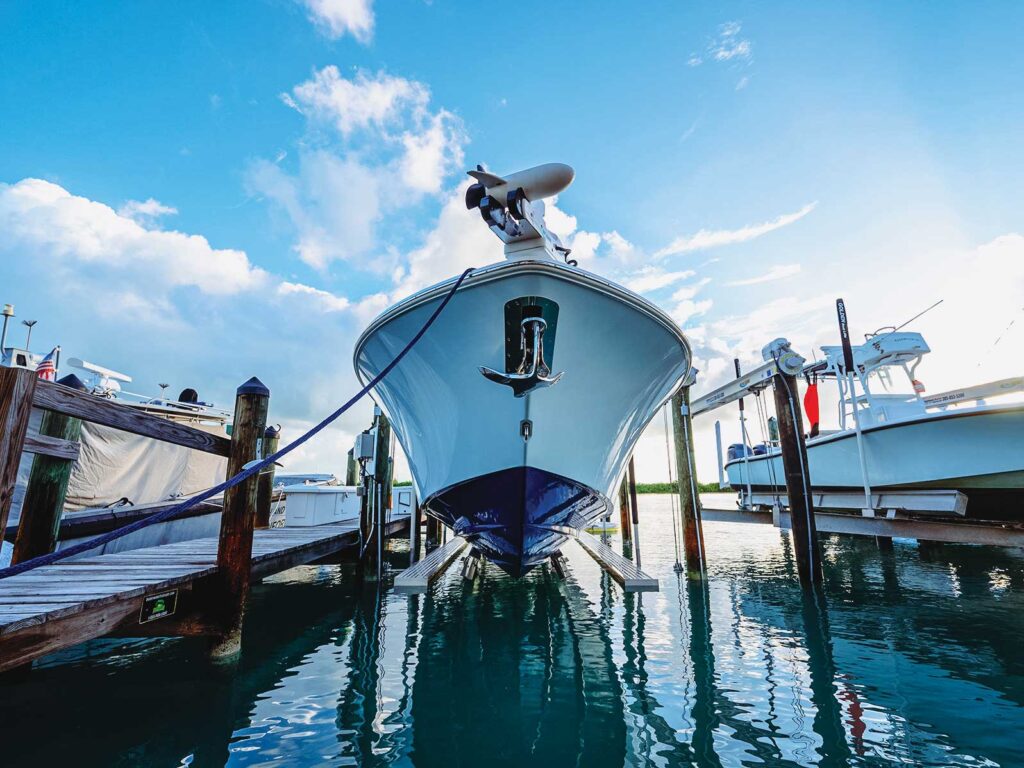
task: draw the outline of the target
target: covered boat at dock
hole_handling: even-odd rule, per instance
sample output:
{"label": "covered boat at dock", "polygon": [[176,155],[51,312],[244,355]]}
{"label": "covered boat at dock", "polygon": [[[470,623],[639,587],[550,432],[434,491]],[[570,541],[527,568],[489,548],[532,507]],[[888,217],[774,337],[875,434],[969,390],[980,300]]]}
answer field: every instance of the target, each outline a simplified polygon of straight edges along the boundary
{"label": "covered boat at dock", "polygon": [[[559,192],[573,179],[569,167],[551,164],[502,178],[478,169],[466,200],[505,243],[506,261],[473,271],[421,343],[375,388],[375,398],[387,414],[407,456],[416,489],[424,508],[511,575],[520,575],[556,554],[567,538],[607,512],[636,440],[655,413],[680,385],[691,364],[688,341],[671,318],[645,299],[568,261],[568,250],[543,226],[543,198]],[[363,382],[379,373],[420,327],[451,288],[454,279],[418,292],[385,312],[370,325],[357,342],[353,361]]]}

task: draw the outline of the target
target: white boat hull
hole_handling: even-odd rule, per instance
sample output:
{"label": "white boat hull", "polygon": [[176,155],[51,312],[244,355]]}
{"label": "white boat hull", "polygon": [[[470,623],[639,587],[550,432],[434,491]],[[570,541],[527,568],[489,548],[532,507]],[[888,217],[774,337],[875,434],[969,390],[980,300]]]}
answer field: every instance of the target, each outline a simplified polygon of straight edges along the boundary
{"label": "white boat hull", "polygon": [[[486,554],[512,573],[522,573],[556,551],[572,528],[581,528],[606,510],[634,444],[653,415],[678,386],[689,367],[690,353],[684,337],[671,321],[645,300],[590,274],[551,262],[522,260],[498,264],[471,275],[424,338],[375,390],[375,398],[388,416],[408,459],[416,490],[427,510],[471,539]],[[559,383],[516,397],[511,388],[485,378],[479,368],[506,369],[506,303],[522,297],[542,297],[558,305],[557,330],[549,363],[553,372],[565,372]],[[356,344],[355,363],[361,379],[368,380],[390,362],[425,321],[450,286],[448,282],[408,299],[375,321]],[[528,420],[529,439],[522,436]]]}
{"label": "white boat hull", "polygon": [[[953,489],[963,491],[968,497],[967,515],[992,514],[1004,517],[1024,512],[1024,404],[1006,406],[989,406],[944,412],[867,428],[863,433],[868,478],[872,489]],[[855,432],[849,430],[807,440],[808,466],[812,485],[815,490],[847,490],[863,488]],[[776,452],[731,460],[726,465],[730,485],[735,489],[765,490],[785,487],[781,456]]]}

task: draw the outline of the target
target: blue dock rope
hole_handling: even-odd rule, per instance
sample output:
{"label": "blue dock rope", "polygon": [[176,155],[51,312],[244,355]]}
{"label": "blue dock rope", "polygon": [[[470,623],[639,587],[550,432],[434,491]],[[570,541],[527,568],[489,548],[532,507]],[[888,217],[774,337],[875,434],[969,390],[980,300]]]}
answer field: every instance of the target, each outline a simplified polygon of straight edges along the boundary
{"label": "blue dock rope", "polygon": [[90,540],[7,567],[0,570],[0,580],[30,571],[103,546],[115,540],[154,524],[168,520],[220,493],[238,485],[261,471],[306,442],[336,420],[361,399],[393,370],[409,351],[415,346],[445,308],[473,269],[471,268],[464,271],[428,319],[415,335],[389,364],[357,393],[335,411],[298,438],[273,454],[249,466],[241,472],[222,483],[171,507]]}

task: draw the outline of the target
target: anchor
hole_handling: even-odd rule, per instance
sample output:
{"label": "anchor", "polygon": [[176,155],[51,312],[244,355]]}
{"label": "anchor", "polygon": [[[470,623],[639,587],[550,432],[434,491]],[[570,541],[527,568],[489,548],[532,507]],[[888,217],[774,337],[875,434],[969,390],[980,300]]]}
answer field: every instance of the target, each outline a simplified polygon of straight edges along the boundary
{"label": "anchor", "polygon": [[543,336],[548,324],[541,317],[527,317],[521,321],[521,342],[522,360],[516,372],[500,372],[483,366],[479,368],[481,374],[491,381],[511,387],[515,397],[519,398],[537,389],[548,387],[558,382],[565,373],[561,372],[552,376],[550,368],[544,360]]}

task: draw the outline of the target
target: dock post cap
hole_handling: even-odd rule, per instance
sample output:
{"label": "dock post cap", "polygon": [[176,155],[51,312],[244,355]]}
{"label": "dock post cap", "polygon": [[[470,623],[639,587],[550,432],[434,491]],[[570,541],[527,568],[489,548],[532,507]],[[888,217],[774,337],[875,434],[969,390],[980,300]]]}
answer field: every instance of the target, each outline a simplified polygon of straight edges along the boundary
{"label": "dock post cap", "polygon": [[270,395],[270,391],[257,377],[253,376],[247,381],[238,387],[235,394],[240,395],[250,394],[268,396]]}
{"label": "dock post cap", "polygon": [[74,374],[68,374],[55,382],[60,385],[65,386],[78,391],[88,391],[89,387],[77,376]]}

